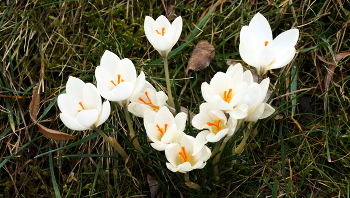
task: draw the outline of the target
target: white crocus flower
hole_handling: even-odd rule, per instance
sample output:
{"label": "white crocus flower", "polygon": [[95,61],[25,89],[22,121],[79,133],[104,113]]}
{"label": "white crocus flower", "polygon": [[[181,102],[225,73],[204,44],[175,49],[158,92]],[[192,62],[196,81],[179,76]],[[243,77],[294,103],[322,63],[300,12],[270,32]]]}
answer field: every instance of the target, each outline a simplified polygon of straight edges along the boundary
{"label": "white crocus flower", "polygon": [[128,110],[133,114],[139,117],[143,117],[144,115],[144,111],[147,109],[155,111],[157,111],[161,108],[166,105],[166,102],[168,99],[167,95],[162,91],[158,91],[158,93],[156,90],[150,83],[146,81],[145,85],[142,91],[132,97],[130,100],[131,103],[128,106]]}
{"label": "white crocus flower", "polygon": [[[243,81],[243,70],[242,66],[239,62],[238,64],[229,67],[226,73],[221,72],[217,72],[211,80],[209,84],[204,82],[201,87],[203,97],[205,101],[214,105],[219,109],[224,111],[229,114],[235,119],[241,119],[245,117],[247,109],[247,105],[243,104],[237,105],[244,97],[247,91],[247,83]],[[239,111],[232,111],[235,109],[239,109]]]}
{"label": "white crocus flower", "polygon": [[220,110],[213,105],[208,103],[204,103],[200,105],[200,113],[193,117],[192,122],[192,124],[195,128],[200,129],[207,129],[199,133],[203,133],[207,141],[212,142],[216,142],[222,139],[225,135],[229,135],[231,136],[234,132],[237,124],[237,120],[230,117],[227,121],[227,118],[225,114],[222,110]]}
{"label": "white crocus flower", "polygon": [[81,80],[77,78],[73,77],[69,77],[66,87],[66,93],[59,95],[57,100],[59,108],[61,112],[60,117],[63,123],[69,128],[75,130],[81,130],[92,129],[95,127],[97,127],[106,121],[110,113],[110,104],[108,100],[102,104],[101,97],[96,87],[89,83],[85,83]]}
{"label": "white crocus flower", "polygon": [[157,112],[147,109],[144,113],[144,125],[146,130],[147,136],[152,140],[151,146],[155,149],[159,151],[163,151],[168,144],[172,143],[177,142],[182,135],[184,135],[184,131],[186,124],[187,115],[182,112],[178,114],[174,117],[173,115],[165,105]]}
{"label": "white crocus flower", "polygon": [[251,73],[250,71],[246,71],[244,77],[244,81],[248,83],[247,93],[244,99],[239,103],[248,105],[248,110],[246,113],[247,115],[244,120],[246,121],[250,121],[254,122],[258,120],[259,119],[263,119],[271,115],[275,110],[275,109],[265,102],[264,101],[266,97],[270,81],[269,78],[262,80],[260,84],[253,82],[253,78]]}
{"label": "white crocus flower", "polygon": [[178,143],[173,143],[166,146],[165,151],[165,155],[169,163],[166,163],[167,168],[173,172],[180,172],[185,173],[194,169],[202,169],[206,165],[206,161],[210,158],[211,152],[209,148],[203,144],[198,144],[198,141],[194,137],[187,135],[183,135]]}
{"label": "white crocus flower", "polygon": [[100,66],[96,67],[95,74],[97,82],[97,87],[102,97],[111,101],[121,102],[125,100],[129,100],[132,96],[140,92],[144,86],[145,82],[145,76],[142,71],[137,78],[136,70],[134,65],[131,60],[126,58],[121,60],[117,55],[107,50],[106,50],[101,59]]}
{"label": "white crocus flower", "polygon": [[175,19],[172,24],[169,21],[165,16],[161,15],[155,21],[152,17],[146,16],[144,23],[144,28],[145,34],[147,38],[152,45],[163,57],[167,55],[178,40],[181,34],[183,24],[182,19],[180,16]]}
{"label": "white crocus flower", "polygon": [[291,29],[284,32],[279,35],[274,39],[273,38],[271,28],[267,20],[264,16],[259,13],[257,13],[252,19],[249,24],[249,26],[245,26],[241,29],[240,36],[240,41],[239,50],[241,58],[248,64],[256,68],[258,74],[260,75],[265,74],[268,70],[273,69],[280,68],[288,64],[292,60],[294,56],[296,51],[294,47],[295,46],[299,36],[299,32],[298,29]]}

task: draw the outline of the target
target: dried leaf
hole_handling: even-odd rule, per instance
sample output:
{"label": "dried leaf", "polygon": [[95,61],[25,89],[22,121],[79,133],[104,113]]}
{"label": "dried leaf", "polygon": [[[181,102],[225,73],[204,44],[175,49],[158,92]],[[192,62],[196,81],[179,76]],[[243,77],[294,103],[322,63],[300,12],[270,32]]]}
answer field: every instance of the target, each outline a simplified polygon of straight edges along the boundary
{"label": "dried leaf", "polygon": [[338,62],[350,55],[350,52],[340,52],[342,53],[337,53],[335,56],[336,61],[329,62],[324,60],[322,57],[319,57],[321,61],[325,62],[325,63],[329,64],[328,70],[325,82],[325,92],[327,92],[329,87],[329,85],[333,77],[335,68],[337,67]]}
{"label": "dried leaf", "polygon": [[150,189],[151,197],[152,198],[158,198],[162,197],[161,189],[160,188],[158,183],[156,179],[157,178],[148,174],[147,175],[147,181]]}
{"label": "dried leaf", "polygon": [[32,99],[29,106],[29,113],[31,118],[33,122],[36,122],[37,120],[37,115],[39,111],[40,103],[40,98],[39,89],[38,91],[39,84],[38,84],[33,88]]}
{"label": "dried leaf", "polygon": [[185,71],[187,76],[188,71],[191,70],[198,71],[203,69],[209,66],[211,60],[214,58],[215,54],[214,50],[216,49],[207,41],[205,40],[201,41],[199,41],[195,47],[189,60],[186,71]]}
{"label": "dried leaf", "polygon": [[71,135],[61,132],[51,129],[48,128],[38,123],[36,125],[38,126],[39,130],[40,134],[41,133],[47,137],[51,139],[59,141],[64,140],[76,139],[75,138],[75,137]]}
{"label": "dried leaf", "polygon": [[166,11],[167,15],[167,19],[170,21],[174,20],[176,18],[175,13],[174,5],[171,4],[167,6],[167,13]]}
{"label": "dried leaf", "polygon": [[29,113],[32,121],[38,126],[40,134],[41,133],[50,139],[59,140],[57,141],[64,140],[75,139],[75,137],[68,134],[64,133],[51,129],[48,128],[38,123],[37,122],[37,116],[39,111],[40,103],[40,95],[38,90],[39,84],[35,86],[35,87],[33,90],[32,99],[29,106]]}

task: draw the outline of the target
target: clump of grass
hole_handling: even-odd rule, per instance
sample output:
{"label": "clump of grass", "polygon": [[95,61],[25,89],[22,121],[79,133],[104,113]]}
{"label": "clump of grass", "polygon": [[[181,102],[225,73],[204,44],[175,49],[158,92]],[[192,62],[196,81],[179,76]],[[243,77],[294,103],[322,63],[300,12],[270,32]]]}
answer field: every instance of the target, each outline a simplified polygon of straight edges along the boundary
{"label": "clump of grass", "polygon": [[[56,2],[46,1],[18,1],[0,2],[0,50],[2,61],[0,83],[0,191],[3,197],[15,196],[72,197],[88,196],[113,197],[150,196],[151,192],[146,175],[152,176],[159,185],[159,192],[169,197],[259,197],[322,197],[349,196],[349,104],[349,56],[337,61],[338,52],[349,51],[349,3],[345,1],[331,1],[321,2],[296,0],[263,2],[251,1],[228,1],[219,3],[213,12],[205,17],[215,2],[210,1],[174,2],[175,14],[184,17],[184,27],[177,48],[188,41],[193,44],[201,40],[209,40],[216,49],[216,56],[207,69],[185,76],[185,69],[194,45],[188,45],[169,58],[171,77],[175,80],[175,94],[180,104],[193,112],[198,112],[198,106],[203,100],[200,91],[201,82],[209,81],[216,71],[224,71],[228,68],[226,61],[240,61],[238,50],[240,28],[248,23],[255,13],[261,12],[269,19],[275,35],[293,27],[299,28],[301,35],[297,45],[298,53],[292,63],[281,69],[268,73],[272,83],[271,102],[277,109],[274,115],[260,123],[258,129],[250,140],[241,156],[232,156],[230,150],[235,144],[230,141],[219,164],[219,175],[214,175],[212,170],[215,165],[208,163],[204,169],[192,171],[189,177],[202,187],[198,192],[186,186],[181,174],[173,173],[166,169],[164,156],[150,147],[140,120],[135,118],[134,124],[145,153],[136,152],[127,137],[127,128],[120,110],[111,116],[105,126],[105,132],[117,139],[131,156],[127,162],[117,155],[108,144],[91,131],[77,132],[68,130],[57,117],[59,111],[56,105],[56,98],[64,89],[64,85],[70,75],[94,82],[93,73],[105,49],[115,52],[118,56],[131,58],[139,70],[143,70],[150,82],[158,88],[164,89],[163,68],[157,54],[144,36],[143,21],[146,15],[156,16],[168,13],[163,9],[168,7],[165,1],[147,2],[123,1],[97,1],[93,2],[63,1]],[[41,92],[41,105],[39,119],[45,126],[77,136],[77,140],[56,142],[41,135],[30,121],[28,108],[33,87],[39,83]],[[312,111],[306,113],[302,97],[310,101],[306,106]],[[198,132],[190,129],[185,132],[194,135]],[[240,131],[233,139],[242,139]],[[330,70],[335,60],[338,64]],[[148,166],[139,161],[141,157]]]}

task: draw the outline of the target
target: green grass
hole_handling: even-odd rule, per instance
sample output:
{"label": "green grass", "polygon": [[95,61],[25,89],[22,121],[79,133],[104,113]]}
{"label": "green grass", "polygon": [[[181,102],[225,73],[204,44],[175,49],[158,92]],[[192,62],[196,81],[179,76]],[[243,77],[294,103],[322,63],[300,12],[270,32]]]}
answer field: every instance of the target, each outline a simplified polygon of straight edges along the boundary
{"label": "green grass", "polygon": [[[56,1],[40,0],[36,1],[0,1],[0,36],[1,71],[0,80],[0,197],[151,197],[150,181],[159,183],[158,191],[165,197],[285,197],[350,197],[350,179],[349,162],[350,145],[349,56],[341,60],[332,73],[330,64],[339,52],[349,51],[350,37],[349,27],[350,15],[350,3],[344,0],[334,1],[269,1],[225,1],[212,8],[217,1],[173,1],[176,16],[182,15],[184,23],[182,34],[169,59],[170,75],[175,81],[174,94],[180,105],[195,113],[199,112],[199,105],[203,100],[200,90],[202,82],[208,82],[217,71],[227,71],[226,61],[241,61],[238,51],[240,28],[247,25],[256,12],[261,12],[270,21],[274,36],[292,27],[297,27],[300,32],[295,59],[285,67],[269,73],[272,91],[271,100],[276,112],[270,117],[259,122],[258,129],[248,140],[248,144],[241,155],[231,156],[231,148],[242,139],[242,131],[238,132],[227,145],[222,158],[218,163],[219,172],[216,176],[213,171],[214,165],[209,161],[205,168],[190,172],[190,179],[202,186],[199,191],[186,187],[183,174],[170,172],[165,165],[166,159],[163,153],[153,150],[146,137],[142,119],[134,118],[134,126],[144,153],[135,150],[128,137],[127,127],[122,111],[112,104],[113,112],[107,122],[103,124],[103,130],[118,141],[130,156],[129,161],[124,161],[109,144],[92,131],[73,131],[66,128],[58,117],[59,110],[56,104],[57,96],[65,90],[65,85],[69,76],[75,76],[86,82],[94,82],[94,71],[104,51],[108,49],[123,58],[131,58],[138,71],[144,70],[147,79],[158,89],[165,89],[164,71],[160,57],[146,39],[143,29],[144,18],[148,15],[155,17],[166,14],[167,1]],[[59,141],[50,140],[40,134],[30,119],[28,109],[34,85],[41,84],[41,104],[38,119],[44,126],[76,136],[77,140]],[[201,40],[207,40],[214,45],[216,55],[208,68],[185,76],[185,69],[195,44]],[[310,100],[311,116],[306,114],[301,104],[303,96]],[[188,125],[186,133],[194,135],[198,132]]]}

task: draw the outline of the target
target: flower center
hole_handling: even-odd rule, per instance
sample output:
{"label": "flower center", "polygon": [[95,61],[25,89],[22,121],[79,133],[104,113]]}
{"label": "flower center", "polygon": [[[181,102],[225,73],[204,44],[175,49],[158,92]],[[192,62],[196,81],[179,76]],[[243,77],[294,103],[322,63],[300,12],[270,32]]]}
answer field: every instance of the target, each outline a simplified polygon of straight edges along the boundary
{"label": "flower center", "polygon": [[116,86],[122,82],[124,82],[124,79],[121,79],[121,75],[119,73],[117,76],[117,82],[116,84],[113,80],[109,81],[115,86]]}
{"label": "flower center", "polygon": [[159,106],[154,105],[151,100],[148,94],[148,92],[146,92],[144,93],[147,99],[147,102],[143,99],[140,97],[137,99],[146,105],[150,106],[154,111],[155,111],[159,110]]}
{"label": "flower center", "polygon": [[181,157],[183,162],[189,162],[189,161],[191,157],[191,155],[187,155],[185,147],[181,147],[182,152],[180,152],[178,153],[180,157]]}
{"label": "flower center", "polygon": [[158,124],[155,126],[159,129],[158,130],[162,135],[163,137],[164,135],[167,130],[168,124],[164,124],[164,128],[160,128]]}
{"label": "flower center", "polygon": [[265,41],[264,44],[266,47],[268,45],[269,41]]}
{"label": "flower center", "polygon": [[222,130],[222,127],[221,120],[214,120],[214,123],[208,122],[207,123],[208,126],[212,127],[214,134],[217,134],[218,131]]}
{"label": "flower center", "polygon": [[158,30],[155,30],[159,35],[164,36],[165,32],[165,27],[162,27],[162,29],[160,33]]}
{"label": "flower center", "polygon": [[232,95],[232,89],[227,90],[229,91],[224,91],[223,100],[227,102],[228,104],[230,102],[233,96]]}
{"label": "flower center", "polygon": [[85,110],[84,106],[83,106],[82,102],[77,103],[83,108],[80,110],[77,111],[79,112],[83,110]]}

